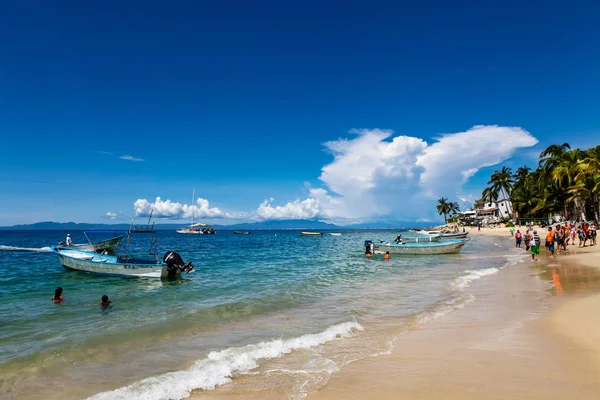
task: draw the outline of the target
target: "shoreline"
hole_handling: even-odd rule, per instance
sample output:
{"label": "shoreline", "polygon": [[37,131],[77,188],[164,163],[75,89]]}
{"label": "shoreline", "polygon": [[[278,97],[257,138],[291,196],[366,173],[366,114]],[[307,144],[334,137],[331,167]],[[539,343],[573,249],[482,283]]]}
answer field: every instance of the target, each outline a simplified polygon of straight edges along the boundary
{"label": "shoreline", "polygon": [[[501,271],[489,279],[479,279],[475,302],[397,337],[390,353],[365,358],[344,366],[332,375],[321,389],[308,394],[307,399],[323,400],[336,399],[474,399],[562,399],[566,398],[595,399],[600,395],[600,323],[591,318],[600,307],[600,268],[596,268],[600,257],[600,247],[573,248],[568,254],[549,259],[544,255],[535,263],[528,259]],[[244,393],[231,393],[224,386],[212,391],[194,391],[191,399],[289,399],[288,394],[274,388]],[[483,228],[471,233],[472,238],[482,234],[512,241],[508,228]]]}
{"label": "shoreline", "polygon": [[[552,260],[543,255],[540,264],[527,261],[514,266],[496,278],[499,290],[511,287],[510,293],[496,292],[487,298],[420,328],[399,339],[390,355],[359,361],[335,374],[324,388],[308,397],[315,400],[340,398],[351,399],[375,398],[384,399],[502,399],[565,398],[596,399],[600,394],[600,323],[594,317],[600,307],[600,247],[573,248]],[[486,228],[472,234],[510,238],[509,228]],[[537,275],[546,275],[547,286],[534,288]],[[525,274],[533,278],[523,282],[518,282]],[[516,291],[533,291],[530,297]],[[516,278],[510,287],[510,275]],[[495,304],[499,309],[490,308]]]}

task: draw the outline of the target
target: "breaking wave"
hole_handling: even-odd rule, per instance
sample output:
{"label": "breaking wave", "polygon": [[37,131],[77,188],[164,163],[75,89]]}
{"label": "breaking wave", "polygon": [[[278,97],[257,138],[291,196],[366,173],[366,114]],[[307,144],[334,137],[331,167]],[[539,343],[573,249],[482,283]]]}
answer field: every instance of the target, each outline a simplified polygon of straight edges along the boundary
{"label": "breaking wave", "polygon": [[257,368],[260,360],[278,358],[295,350],[309,349],[337,339],[341,339],[352,336],[354,332],[363,330],[362,326],[355,321],[351,321],[333,325],[322,332],[289,339],[281,339],[240,347],[234,347],[219,351],[214,351],[208,354],[207,358],[197,361],[191,368],[144,379],[127,386],[111,391],[99,393],[88,398],[88,400],[123,399],[141,399],[148,400],[171,399],[183,399],[189,397],[192,391],[198,389],[211,390],[218,386],[229,383],[234,375],[246,373]]}

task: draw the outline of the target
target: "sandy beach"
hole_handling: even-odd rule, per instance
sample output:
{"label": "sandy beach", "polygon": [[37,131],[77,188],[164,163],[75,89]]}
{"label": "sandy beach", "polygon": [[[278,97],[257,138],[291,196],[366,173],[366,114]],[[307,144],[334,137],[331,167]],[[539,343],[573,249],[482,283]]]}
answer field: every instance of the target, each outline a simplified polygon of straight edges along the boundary
{"label": "sandy beach", "polygon": [[[600,397],[600,322],[595,316],[600,306],[600,252],[597,246],[581,248],[570,246],[568,252],[550,260],[543,253],[539,263],[525,261],[505,269],[490,279],[481,279],[480,286],[486,286],[484,298],[474,291],[477,301],[396,338],[390,353],[355,361],[334,373],[324,387],[308,395],[309,399],[545,399],[596,399]],[[199,399],[229,399],[236,398],[277,399],[289,398],[287,394],[273,389],[242,395],[220,388],[212,392],[196,392],[193,397]],[[507,241],[512,240],[508,227],[474,230],[471,235],[491,235]]]}

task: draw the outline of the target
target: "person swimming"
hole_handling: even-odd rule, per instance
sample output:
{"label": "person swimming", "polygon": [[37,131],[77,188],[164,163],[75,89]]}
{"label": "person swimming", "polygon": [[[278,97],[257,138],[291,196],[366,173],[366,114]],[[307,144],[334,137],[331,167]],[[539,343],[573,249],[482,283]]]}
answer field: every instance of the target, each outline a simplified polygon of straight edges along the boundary
{"label": "person swimming", "polygon": [[64,301],[64,299],[62,295],[63,290],[62,287],[58,287],[55,289],[55,293],[53,297],[52,295],[52,301],[55,303],[60,303]]}
{"label": "person swimming", "polygon": [[111,302],[109,299],[110,298],[106,295],[103,295],[101,299],[101,302],[97,303],[103,308],[106,308],[110,306]]}

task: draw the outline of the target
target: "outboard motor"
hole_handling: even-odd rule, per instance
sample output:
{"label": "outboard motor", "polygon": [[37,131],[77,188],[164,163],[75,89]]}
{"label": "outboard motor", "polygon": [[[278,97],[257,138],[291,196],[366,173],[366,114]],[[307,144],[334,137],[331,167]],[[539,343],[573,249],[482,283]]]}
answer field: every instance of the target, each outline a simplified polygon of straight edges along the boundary
{"label": "outboard motor", "polygon": [[178,271],[189,273],[194,272],[194,268],[191,262],[185,263],[179,254],[171,251],[166,253],[163,258],[163,260],[167,266],[168,277],[172,278],[176,277]]}

